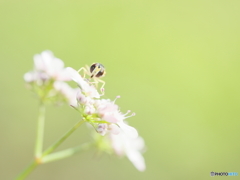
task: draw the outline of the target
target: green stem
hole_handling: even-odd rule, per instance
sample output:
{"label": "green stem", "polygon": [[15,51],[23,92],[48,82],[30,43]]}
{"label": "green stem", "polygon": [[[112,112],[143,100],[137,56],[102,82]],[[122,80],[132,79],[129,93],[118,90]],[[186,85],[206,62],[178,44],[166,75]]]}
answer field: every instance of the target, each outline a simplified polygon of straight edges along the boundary
{"label": "green stem", "polygon": [[14,180],[23,180],[37,167],[38,163],[35,161],[33,161],[22,173]]}
{"label": "green stem", "polygon": [[80,152],[81,151],[83,151],[89,149],[89,147],[93,145],[93,143],[86,143],[84,144],[83,144],[79,146],[72,148],[67,149],[62,151],[50,154],[42,158],[42,163],[46,163],[58,160],[72,156]]}
{"label": "green stem", "polygon": [[37,158],[41,157],[42,153],[43,142],[44,134],[44,129],[45,113],[45,105],[41,101],[39,108],[38,124],[37,131],[37,136],[35,150],[35,154],[36,158]]}
{"label": "green stem", "polygon": [[85,122],[84,120],[81,120],[76,124],[66,133],[57,141],[51,146],[46,150],[43,152],[42,157],[43,157],[49,154],[53,151],[63,142],[64,142],[64,140],[72,134],[79,126]]}
{"label": "green stem", "polygon": [[[39,164],[44,163],[41,161],[45,158],[43,157],[46,156],[56,149],[63,141],[64,143],[64,140],[72,134],[79,126],[85,122],[84,120],[80,120],[78,123],[73,126],[70,130],[51,146],[45,151],[44,150],[44,154],[43,152],[40,157],[38,157],[16,178],[16,180],[22,180],[26,178]],[[80,151],[80,148],[79,149]]]}

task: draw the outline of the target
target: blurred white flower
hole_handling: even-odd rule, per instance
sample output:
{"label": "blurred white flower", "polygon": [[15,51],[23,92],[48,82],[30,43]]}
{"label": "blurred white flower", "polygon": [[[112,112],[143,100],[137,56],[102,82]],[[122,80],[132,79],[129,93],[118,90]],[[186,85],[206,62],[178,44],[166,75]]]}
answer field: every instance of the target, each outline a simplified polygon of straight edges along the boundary
{"label": "blurred white flower", "polygon": [[51,51],[47,50],[41,53],[34,56],[34,70],[29,72],[24,75],[24,80],[29,83],[32,82],[37,82],[40,86],[42,83],[40,82],[43,82],[49,79],[51,79],[59,81],[67,81],[71,80],[71,79],[68,73],[64,67],[64,65],[63,61],[55,57]]}
{"label": "blurred white flower", "polygon": [[138,134],[137,130],[133,127],[128,125],[126,122],[122,121],[123,122],[119,122],[118,124],[121,129],[124,133],[125,135],[131,138],[134,138],[138,137]]}
{"label": "blurred white flower", "polygon": [[59,103],[68,101],[72,106],[77,106],[78,104],[76,98],[77,91],[80,91],[77,89],[72,89],[69,85],[62,81],[67,81],[71,80],[71,79],[68,72],[64,66],[64,65],[63,61],[55,57],[51,51],[47,50],[41,53],[34,56],[34,70],[31,71],[24,74],[24,79],[28,84],[27,88],[28,87],[30,87],[39,97],[42,101],[50,102],[59,104]]}
{"label": "blurred white flower", "polygon": [[118,156],[122,156],[126,155],[128,158],[139,171],[144,171],[146,168],[144,157],[143,158],[142,154],[145,148],[145,144],[143,138],[139,136],[135,138],[132,138],[127,135],[122,131],[120,133],[116,135],[114,134],[109,134],[110,143],[114,151]]}
{"label": "blurred white flower", "polygon": [[60,81],[67,81],[71,80],[71,79],[68,74],[68,73],[64,67],[64,62],[60,59],[56,58],[51,51],[47,50],[45,51],[44,51],[40,54],[35,55],[34,58],[34,65],[35,71],[45,72],[48,76],[50,78]]}

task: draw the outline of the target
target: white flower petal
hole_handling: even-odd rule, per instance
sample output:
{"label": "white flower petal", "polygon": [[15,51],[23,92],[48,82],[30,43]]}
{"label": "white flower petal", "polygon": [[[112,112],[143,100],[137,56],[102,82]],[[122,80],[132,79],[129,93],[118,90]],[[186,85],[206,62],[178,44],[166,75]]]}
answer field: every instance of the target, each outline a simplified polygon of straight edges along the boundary
{"label": "white flower petal", "polygon": [[57,70],[62,70],[64,67],[64,63],[61,59],[54,57],[53,58],[52,63],[54,64],[54,68]]}
{"label": "white flower petal", "polygon": [[35,56],[34,54],[34,65],[35,69],[39,71],[43,71],[46,70],[46,67],[44,63],[41,55],[40,54],[36,54]]}
{"label": "white flower petal", "polygon": [[119,134],[121,130],[120,129],[116,124],[111,124],[110,123],[109,128],[110,133],[115,134],[115,135]]}
{"label": "white flower petal", "polygon": [[144,142],[142,138],[138,136],[137,138],[131,138],[126,135],[122,130],[118,135],[115,135],[110,133],[109,136],[111,144],[112,147],[116,154],[120,156],[125,155],[128,157],[128,158],[139,171],[144,171],[146,168],[145,162],[144,158],[141,153],[144,148]]}
{"label": "white flower petal", "polygon": [[59,72],[57,75],[57,80],[62,81],[70,81],[71,80],[71,76],[70,78],[68,71],[65,69],[63,69],[60,74]]}
{"label": "white flower petal", "polygon": [[118,124],[123,131],[128,137],[133,138],[137,138],[138,137],[138,133],[136,129],[134,127],[130,126],[123,122],[122,122],[118,123]]}
{"label": "white flower petal", "polygon": [[25,73],[24,76],[24,80],[27,82],[31,82],[35,80],[35,74],[32,70],[31,72]]}
{"label": "white flower petal", "polygon": [[89,85],[89,83],[84,80],[79,74],[77,71],[70,67],[67,67],[66,69],[69,74],[69,75],[73,81],[75,81],[80,87],[84,93],[88,96],[92,98],[100,98],[100,96],[98,92],[94,86],[93,85]]}
{"label": "white flower petal", "polygon": [[137,151],[129,151],[127,152],[126,153],[126,154],[129,159],[133,164],[139,171],[144,171],[146,168],[145,161],[141,153]]}
{"label": "white flower petal", "polygon": [[73,81],[74,81],[80,86],[81,86],[82,89],[87,84],[84,80],[79,74],[76,70],[70,67],[67,67],[66,70],[69,74],[69,75]]}

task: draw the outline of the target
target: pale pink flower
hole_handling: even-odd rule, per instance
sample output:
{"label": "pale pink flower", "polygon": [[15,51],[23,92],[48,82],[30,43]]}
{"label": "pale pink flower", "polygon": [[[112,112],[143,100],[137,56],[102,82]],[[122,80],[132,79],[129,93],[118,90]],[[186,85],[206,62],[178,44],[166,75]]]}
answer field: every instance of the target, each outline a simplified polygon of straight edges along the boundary
{"label": "pale pink flower", "polygon": [[114,151],[117,155],[122,156],[126,155],[128,158],[139,171],[144,171],[146,168],[144,157],[143,158],[142,153],[145,148],[145,144],[143,138],[138,136],[137,138],[131,138],[128,136],[122,131],[120,133],[116,135],[114,134],[109,134],[111,145]]}
{"label": "pale pink flower", "polygon": [[66,68],[64,68],[64,62],[60,59],[56,58],[51,51],[47,50],[45,51],[44,51],[40,54],[35,55],[34,58],[34,65],[35,71],[45,72],[48,76],[50,78],[60,81],[67,81],[71,80],[66,70]]}
{"label": "pale pink flower", "polygon": [[[114,101],[107,100],[105,99],[97,100],[95,101],[96,111],[100,118],[101,119],[106,121],[112,124],[116,124],[119,126],[118,129],[121,128],[124,132],[126,134],[130,137],[135,138],[138,136],[138,133],[136,129],[130,126],[124,122],[125,119],[131,117],[135,115],[135,113],[131,113],[133,114],[129,116],[127,116],[130,111],[124,114],[120,112],[118,105],[115,104],[116,99],[121,97],[119,96],[118,95]],[[109,132],[113,132],[117,133],[116,129],[115,127],[115,130]],[[109,127],[105,129],[111,129],[111,127]]]}
{"label": "pale pink flower", "polygon": [[100,98],[100,96],[97,90],[94,85],[89,84],[89,82],[82,78],[78,72],[72,68],[70,67],[68,67],[66,68],[68,73],[72,80],[76,82],[79,86],[81,89],[82,93],[86,94],[85,95],[85,96],[89,96],[91,98]]}
{"label": "pale pink flower", "polygon": [[[109,132],[110,133],[117,134],[120,132],[120,128],[130,137],[137,137],[138,133],[136,129],[130,126],[123,122],[126,118],[136,115],[135,114],[134,112],[131,116],[127,116],[130,111],[124,114],[120,112],[118,105],[115,104],[116,99],[121,98],[118,95],[114,101],[112,101],[108,99],[94,99],[96,98],[100,98],[100,96],[95,86],[91,85],[88,81],[81,77],[79,73],[71,67],[67,67],[67,72],[68,70],[69,75],[72,79],[74,81],[79,85],[80,89],[80,90],[77,94],[76,98],[79,104],[79,108],[83,110],[80,111],[84,113],[83,114],[84,119],[87,115],[89,123],[93,125],[96,130],[99,134],[104,135]],[[89,115],[93,115],[93,117],[89,119]]]}
{"label": "pale pink flower", "polygon": [[26,73],[24,75],[24,80],[28,83],[35,82],[39,85],[42,85],[46,80],[51,79],[58,81],[67,81],[71,80],[68,73],[67,72],[65,67],[64,69],[64,65],[63,61],[55,57],[51,51],[46,50],[41,53],[34,56],[34,70]]}
{"label": "pale pink flower", "polygon": [[107,121],[111,123],[116,123],[120,121],[120,119],[118,117],[119,112],[118,107],[116,104],[108,99],[109,100],[103,99],[100,100],[96,102],[97,111],[99,115],[102,119]]}
{"label": "pale pink flower", "polygon": [[129,110],[126,114],[122,114],[119,109],[118,105],[115,104],[116,99],[121,97],[119,96],[118,95],[114,101],[110,101],[109,99],[104,99],[96,101],[97,112],[102,119],[107,121],[111,123],[117,123],[121,122],[125,119],[131,116],[125,116],[130,112]]}

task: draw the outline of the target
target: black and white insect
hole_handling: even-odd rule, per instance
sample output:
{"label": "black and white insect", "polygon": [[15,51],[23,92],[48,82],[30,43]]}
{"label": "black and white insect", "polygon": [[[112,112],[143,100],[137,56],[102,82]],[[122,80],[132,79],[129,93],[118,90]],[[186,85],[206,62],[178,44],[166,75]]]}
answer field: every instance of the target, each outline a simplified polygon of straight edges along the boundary
{"label": "black and white insect", "polygon": [[84,71],[83,78],[85,78],[86,74],[90,77],[89,82],[90,82],[92,78],[95,81],[93,82],[91,83],[96,83],[97,86],[98,83],[102,83],[102,85],[100,89],[101,89],[102,92],[104,89],[105,82],[99,78],[103,77],[106,73],[105,68],[101,63],[93,63],[90,67],[86,66],[86,68],[84,67],[81,68],[77,71],[79,72],[83,70]]}

